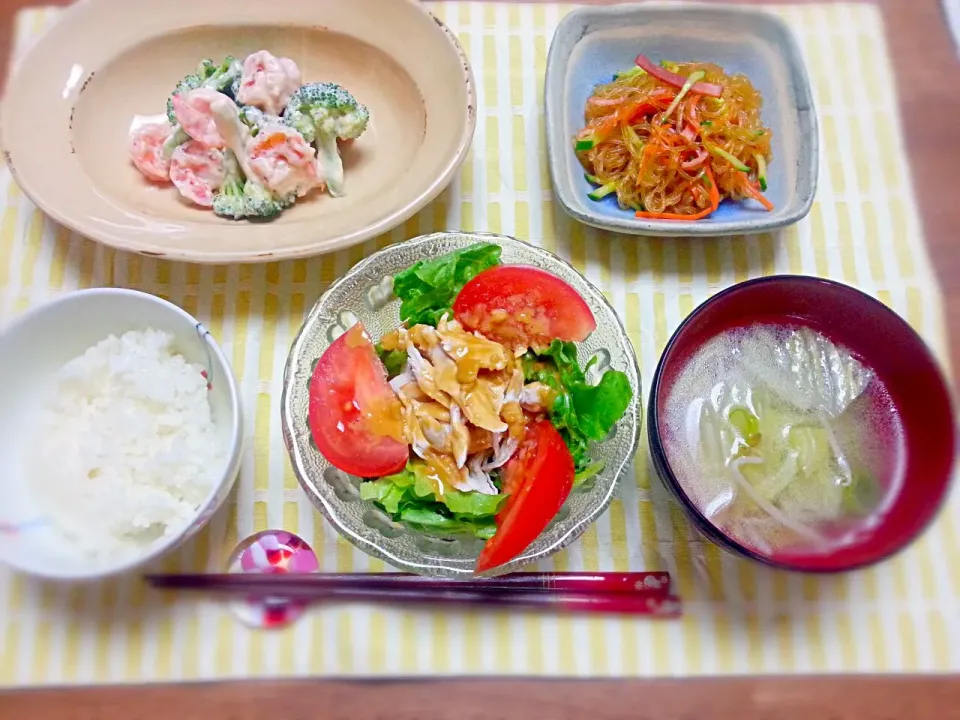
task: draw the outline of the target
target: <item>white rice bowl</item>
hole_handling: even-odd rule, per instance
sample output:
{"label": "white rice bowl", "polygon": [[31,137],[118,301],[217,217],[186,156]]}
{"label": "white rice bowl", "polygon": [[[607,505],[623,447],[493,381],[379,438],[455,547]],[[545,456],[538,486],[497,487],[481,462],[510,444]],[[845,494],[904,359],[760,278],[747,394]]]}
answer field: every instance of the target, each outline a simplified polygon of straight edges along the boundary
{"label": "white rice bowl", "polygon": [[242,422],[235,380],[217,344],[196,320],[172,304],[148,294],[118,289],[96,289],[67,294],[18,318],[0,336],[0,396],[6,401],[0,405],[0,560],[19,570],[53,579],[92,579],[120,573],[154,560],[203,527],[229,494],[240,466]]}
{"label": "white rice bowl", "polygon": [[130,331],[119,337],[112,335],[69,362],[57,373],[55,387],[42,408],[28,465],[40,514],[51,519],[79,550],[90,555],[112,557],[137,555],[160,538],[175,535],[187,526],[214,485],[225,451],[215,436],[204,368],[187,362],[173,347],[173,335],[152,329]]}

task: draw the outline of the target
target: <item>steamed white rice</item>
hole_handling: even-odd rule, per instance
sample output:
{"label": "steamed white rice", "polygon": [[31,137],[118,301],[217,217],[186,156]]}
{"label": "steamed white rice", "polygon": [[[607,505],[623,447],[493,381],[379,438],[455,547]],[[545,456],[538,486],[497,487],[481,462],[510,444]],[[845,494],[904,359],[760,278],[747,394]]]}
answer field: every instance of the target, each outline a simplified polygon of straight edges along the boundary
{"label": "steamed white rice", "polygon": [[41,412],[34,455],[35,471],[32,477],[41,511],[58,525],[86,554],[115,556],[135,552],[165,536],[178,533],[190,521],[211,490],[221,470],[224,452],[212,419],[203,367],[189,363],[173,349],[173,336],[150,328],[107,338],[61,368],[56,377],[56,387]]}

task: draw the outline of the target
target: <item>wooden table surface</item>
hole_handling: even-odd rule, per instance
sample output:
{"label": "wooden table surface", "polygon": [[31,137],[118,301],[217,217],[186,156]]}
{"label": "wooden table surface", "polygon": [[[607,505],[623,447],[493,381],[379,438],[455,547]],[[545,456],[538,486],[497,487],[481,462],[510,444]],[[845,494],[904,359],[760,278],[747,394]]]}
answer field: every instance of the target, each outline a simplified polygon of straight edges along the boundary
{"label": "wooden table surface", "polygon": [[[424,718],[479,720],[513,717],[541,717],[549,720],[627,718],[634,720],[683,720],[702,717],[712,720],[889,720],[939,720],[960,714],[960,678],[925,678],[900,676],[892,678],[768,678],[626,681],[473,680],[455,681],[330,682],[322,681],[223,683],[200,685],[29,691],[0,696],[0,718],[86,718],[104,720],[183,717],[243,719],[268,716],[291,720],[308,717],[314,720],[420,720]],[[874,0],[883,10],[896,74],[902,119],[909,132],[907,143],[927,244],[945,298],[953,368],[960,368],[960,256],[955,235],[960,228],[960,202],[956,200],[960,136],[952,126],[960,116],[960,96],[952,90],[951,73],[960,69],[955,49],[944,22],[939,0]],[[67,4],[68,0],[0,0],[0,78],[4,77],[15,12],[29,5]]]}

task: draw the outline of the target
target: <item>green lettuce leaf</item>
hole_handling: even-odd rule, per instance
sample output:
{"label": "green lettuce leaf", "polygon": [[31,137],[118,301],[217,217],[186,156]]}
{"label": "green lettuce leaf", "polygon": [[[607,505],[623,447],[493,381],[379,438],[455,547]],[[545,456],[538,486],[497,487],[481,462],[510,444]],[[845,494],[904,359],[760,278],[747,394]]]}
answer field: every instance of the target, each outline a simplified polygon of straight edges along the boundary
{"label": "green lettuce leaf", "polygon": [[404,523],[418,531],[445,534],[468,534],[485,539],[489,538],[496,529],[495,516],[502,506],[507,496],[503,494],[490,495],[474,492],[463,492],[447,489],[438,497],[432,480],[425,476],[423,463],[412,461],[401,473],[361,483],[360,488],[361,499],[372,501],[392,517],[394,521]]}
{"label": "green lettuce leaf", "polygon": [[475,517],[480,518],[494,516],[501,508],[507,498],[507,494],[489,495],[477,492],[462,492],[454,490],[447,490],[443,496],[444,503],[452,514],[461,517]]}
{"label": "green lettuce leaf", "polygon": [[400,506],[407,494],[407,489],[401,484],[391,481],[395,476],[390,476],[373,481],[363,481],[360,486],[360,495],[361,499],[375,502],[390,515],[396,515],[400,510]]}
{"label": "green lettuce leaf", "polygon": [[431,260],[418,262],[394,276],[394,294],[401,299],[400,318],[410,325],[425,324],[436,326],[444,313],[450,314],[453,302],[463,286],[482,271],[499,264],[501,252],[500,246],[490,243],[479,243]]}
{"label": "green lettuce leaf", "polygon": [[623,415],[632,398],[633,392],[628,378],[624,373],[611,369],[604,372],[596,386],[587,383],[586,373],[590,366],[581,369],[577,361],[575,344],[554,340],[546,350],[530,351],[521,360],[526,382],[537,381],[546,384],[557,392],[557,397],[549,413],[551,421],[560,432],[574,459],[580,484],[599,471],[586,474],[593,465],[589,452],[589,441],[603,441]]}
{"label": "green lettuce leaf", "polygon": [[485,540],[491,538],[495,533],[497,528],[495,521],[492,517],[484,521],[475,520],[468,522],[449,517],[439,512],[426,508],[406,508],[401,512],[400,517],[395,519],[406,524],[417,531],[444,535],[465,534],[470,534]]}
{"label": "green lettuce leaf", "polygon": [[575,411],[580,432],[590,439],[596,441],[602,441],[624,414],[632,398],[632,391],[629,380],[624,373],[608,369],[601,377],[597,385],[575,384],[568,387]]}

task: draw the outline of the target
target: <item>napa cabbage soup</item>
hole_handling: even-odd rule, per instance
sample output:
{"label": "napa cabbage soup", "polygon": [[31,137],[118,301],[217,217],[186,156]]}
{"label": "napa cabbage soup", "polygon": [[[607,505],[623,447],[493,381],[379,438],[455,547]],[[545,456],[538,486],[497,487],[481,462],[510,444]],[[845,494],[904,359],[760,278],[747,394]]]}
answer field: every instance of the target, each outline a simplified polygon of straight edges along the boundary
{"label": "napa cabbage soup", "polygon": [[807,326],[760,323],[725,330],[701,346],[682,369],[666,397],[664,422],[664,451],[679,484],[699,511],[732,539],[763,555],[826,553],[858,541],[864,533],[878,525],[903,483],[904,432],[893,403],[881,380],[854,355]]}

